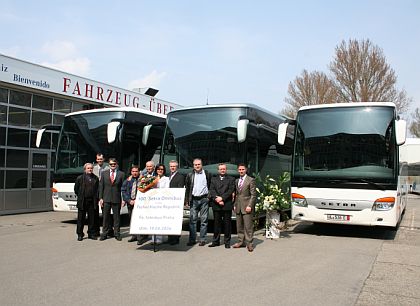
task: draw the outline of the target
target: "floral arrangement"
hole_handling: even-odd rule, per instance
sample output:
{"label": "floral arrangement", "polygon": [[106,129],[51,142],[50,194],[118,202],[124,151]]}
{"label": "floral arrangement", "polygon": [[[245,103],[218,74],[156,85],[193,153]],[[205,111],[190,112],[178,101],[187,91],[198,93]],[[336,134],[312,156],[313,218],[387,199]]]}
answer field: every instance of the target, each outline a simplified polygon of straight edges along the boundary
{"label": "floral arrangement", "polygon": [[138,184],[138,190],[143,193],[144,193],[155,186],[158,182],[158,178],[152,175],[148,174],[146,175],[141,177]]}
{"label": "floral arrangement", "polygon": [[276,179],[273,178],[268,175],[264,178],[256,175],[257,189],[257,201],[255,209],[257,215],[271,211],[279,211],[284,218],[288,215],[283,211],[290,209],[290,175],[288,172],[284,172],[283,174]]}

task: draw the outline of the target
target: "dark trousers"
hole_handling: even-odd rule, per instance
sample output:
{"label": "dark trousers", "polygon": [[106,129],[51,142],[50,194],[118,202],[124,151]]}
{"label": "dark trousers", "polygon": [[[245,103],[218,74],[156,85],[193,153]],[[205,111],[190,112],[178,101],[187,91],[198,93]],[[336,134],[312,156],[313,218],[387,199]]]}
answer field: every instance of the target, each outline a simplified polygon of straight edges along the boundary
{"label": "dark trousers", "polygon": [[113,215],[114,235],[119,237],[120,233],[120,214],[121,204],[119,203],[113,203],[105,202],[102,210],[103,216],[103,227],[102,234],[107,236],[110,232],[112,228],[111,227],[111,210],[112,208]]}
{"label": "dark trousers", "polygon": [[93,201],[93,199],[84,199],[83,209],[78,208],[77,225],[76,232],[78,236],[82,236],[84,235],[83,230],[86,217],[86,213],[87,213],[88,219],[88,235],[91,236],[96,235],[95,224],[95,211]]}
{"label": "dark trousers", "polygon": [[[128,202],[127,206],[129,219],[130,221],[130,227],[131,225],[131,220],[132,214],[134,207],[134,205],[130,205]],[[133,238],[137,237],[137,235],[132,235]]]}
{"label": "dark trousers", "polygon": [[99,207],[98,205],[96,209],[94,209],[94,225],[95,235],[99,236],[100,234],[100,220],[99,211]]}
{"label": "dark trousers", "polygon": [[214,230],[213,243],[220,244],[220,240],[222,229],[222,225],[224,229],[224,243],[226,244],[230,244],[231,236],[231,224],[232,210],[213,210],[214,220]]}

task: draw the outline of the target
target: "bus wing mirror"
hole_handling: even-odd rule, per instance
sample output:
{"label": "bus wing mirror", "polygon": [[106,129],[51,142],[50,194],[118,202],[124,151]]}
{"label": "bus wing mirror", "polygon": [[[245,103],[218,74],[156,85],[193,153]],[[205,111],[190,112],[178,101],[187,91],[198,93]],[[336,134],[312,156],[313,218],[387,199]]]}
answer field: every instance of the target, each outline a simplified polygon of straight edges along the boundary
{"label": "bus wing mirror", "polygon": [[280,145],[284,145],[286,139],[286,135],[288,126],[288,123],[280,123],[278,129],[278,142]]}
{"label": "bus wing mirror", "polygon": [[241,143],[245,141],[246,139],[247,133],[247,129],[249,121],[248,119],[239,119],[237,123],[237,139],[238,143]]}
{"label": "bus wing mirror", "polygon": [[51,125],[43,125],[40,130],[37,131],[36,142],[35,144],[37,148],[39,148],[41,144],[42,138],[45,131],[60,131],[61,127],[61,125],[53,124]]}
{"label": "bus wing mirror", "polygon": [[142,143],[145,147],[147,145],[150,132],[150,129],[153,127],[151,126],[153,125],[149,124],[143,127],[142,141]]}
{"label": "bus wing mirror", "polygon": [[396,143],[399,146],[404,144],[406,140],[406,131],[407,125],[405,120],[397,120],[396,119],[395,124]]}
{"label": "bus wing mirror", "polygon": [[112,143],[115,142],[117,136],[117,132],[119,125],[120,127],[120,122],[113,121],[113,122],[108,123],[107,128],[107,137],[108,143]]}
{"label": "bus wing mirror", "polygon": [[43,128],[37,131],[36,142],[36,147],[39,148],[41,143],[42,137],[44,133],[46,130],[47,129]]}

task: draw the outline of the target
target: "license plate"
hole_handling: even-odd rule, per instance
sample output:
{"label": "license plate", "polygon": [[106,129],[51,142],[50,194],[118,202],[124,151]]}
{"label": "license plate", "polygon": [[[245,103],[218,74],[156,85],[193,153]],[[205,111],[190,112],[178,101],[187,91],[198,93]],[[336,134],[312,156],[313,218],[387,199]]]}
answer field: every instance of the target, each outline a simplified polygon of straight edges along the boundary
{"label": "license plate", "polygon": [[69,205],[69,209],[72,210],[77,210],[77,206],[75,205]]}
{"label": "license plate", "polygon": [[350,221],[350,215],[340,215],[332,214],[328,214],[326,215],[327,219],[327,220],[334,221]]}

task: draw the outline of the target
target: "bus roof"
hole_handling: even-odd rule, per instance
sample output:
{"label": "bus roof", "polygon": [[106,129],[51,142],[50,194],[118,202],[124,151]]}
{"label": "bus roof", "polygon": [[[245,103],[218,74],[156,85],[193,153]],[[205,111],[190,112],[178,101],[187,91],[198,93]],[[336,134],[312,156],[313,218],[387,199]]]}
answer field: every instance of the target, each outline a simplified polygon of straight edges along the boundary
{"label": "bus roof", "polygon": [[240,108],[249,108],[258,110],[264,113],[266,113],[276,117],[284,118],[285,119],[290,119],[284,115],[278,114],[276,114],[270,111],[264,109],[256,105],[248,103],[233,103],[229,104],[221,104],[201,105],[188,107],[184,107],[180,109],[172,110],[167,114],[186,111],[191,110],[195,110],[213,108],[235,108],[233,107]]}
{"label": "bus roof", "polygon": [[65,117],[70,116],[82,114],[96,113],[111,112],[119,111],[130,112],[135,112],[144,114],[161,118],[165,119],[167,115],[157,113],[142,109],[133,107],[113,107],[111,108],[105,108],[86,110],[78,111],[70,113],[65,115]]}
{"label": "bus roof", "polygon": [[311,109],[329,108],[346,107],[363,107],[374,106],[372,107],[379,106],[396,107],[394,103],[390,102],[344,102],[344,103],[324,104],[312,105],[308,106],[304,106],[299,109],[299,111]]}

